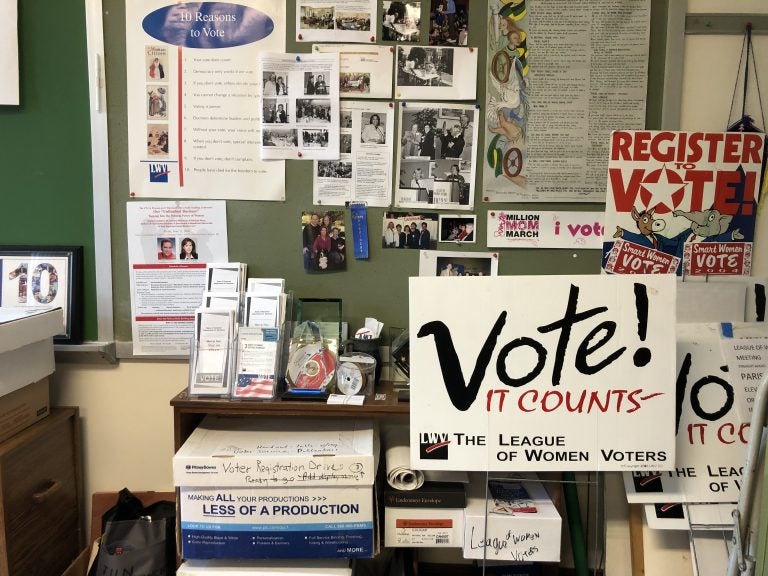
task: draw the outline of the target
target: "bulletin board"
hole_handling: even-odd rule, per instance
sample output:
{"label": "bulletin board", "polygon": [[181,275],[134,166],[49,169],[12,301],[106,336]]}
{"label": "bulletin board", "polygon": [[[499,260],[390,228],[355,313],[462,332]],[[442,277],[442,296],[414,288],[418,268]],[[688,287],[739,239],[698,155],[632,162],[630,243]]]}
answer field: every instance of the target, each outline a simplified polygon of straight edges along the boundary
{"label": "bulletin board", "polygon": [[[384,208],[367,208],[370,255],[366,260],[356,260],[349,251],[346,271],[319,275],[305,273],[302,262],[301,212],[323,209],[312,204],[312,161],[288,160],[285,167],[286,197],[285,202],[227,201],[229,260],[248,263],[248,277],[282,277],[296,298],[341,298],[344,318],[354,331],[368,315],[382,320],[387,326],[405,328],[408,323],[408,278],[419,274],[419,250],[383,250],[380,240]],[[132,341],[126,220],[126,206],[129,201],[126,102],[125,8],[122,0],[104,0],[104,36],[107,43],[106,60],[110,145],[110,172],[115,336],[118,343]],[[498,275],[587,274],[600,272],[600,250],[507,249],[499,251]],[[652,0],[649,55],[649,73],[646,128],[660,128],[669,0]],[[485,215],[488,210],[550,210],[603,211],[604,204],[489,204],[482,202],[481,184],[482,176],[478,169],[475,184],[476,243],[462,246],[461,251],[489,252],[485,242]],[[469,46],[484,46],[487,31],[486,3],[472,1],[469,18]],[[295,3],[288,1],[286,16],[288,27],[286,52],[310,52],[312,43],[297,43],[294,39]],[[485,50],[479,52],[477,103],[483,104],[485,96]],[[422,29],[427,29],[429,1],[422,1]],[[381,3],[377,2],[379,12],[376,19],[380,34]]]}

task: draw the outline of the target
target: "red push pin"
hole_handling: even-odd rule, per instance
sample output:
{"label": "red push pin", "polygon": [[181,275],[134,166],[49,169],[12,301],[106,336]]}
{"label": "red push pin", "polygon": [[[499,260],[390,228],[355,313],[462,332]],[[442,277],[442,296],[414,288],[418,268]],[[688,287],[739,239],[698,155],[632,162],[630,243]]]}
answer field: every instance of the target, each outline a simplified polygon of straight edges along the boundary
{"label": "red push pin", "polygon": [[303,36],[304,35],[300,34],[297,37],[297,39],[301,41],[302,39],[303,41]]}
{"label": "red push pin", "polygon": [[474,52],[474,48],[472,47],[470,47],[468,48],[470,53],[473,53]]}
{"label": "red push pin", "polygon": [[490,212],[490,216],[493,217],[495,217],[495,212]]}
{"label": "red push pin", "polygon": [[376,37],[375,36],[371,36],[370,38],[370,42],[374,42],[376,41]]}
{"label": "red push pin", "polygon": [[486,196],[482,199],[486,202],[490,201],[489,200],[489,197]]}
{"label": "red push pin", "polygon": [[389,102],[389,107],[391,108],[395,107],[394,106],[393,102]]}
{"label": "red push pin", "polygon": [[302,156],[302,152],[301,151],[297,151],[299,152],[297,153],[299,158],[303,157]]}
{"label": "red push pin", "polygon": [[390,47],[389,49],[391,53],[394,53],[394,47]]}

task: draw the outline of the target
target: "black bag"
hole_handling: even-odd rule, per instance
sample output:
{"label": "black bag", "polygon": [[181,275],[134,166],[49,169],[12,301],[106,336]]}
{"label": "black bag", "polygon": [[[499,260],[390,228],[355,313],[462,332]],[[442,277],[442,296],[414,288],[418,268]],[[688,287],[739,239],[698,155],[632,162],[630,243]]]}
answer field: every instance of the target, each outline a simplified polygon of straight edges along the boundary
{"label": "black bag", "polygon": [[176,574],[175,503],[168,501],[159,501],[145,508],[141,501],[126,488],[119,492],[117,503],[102,516],[102,534],[98,554],[87,576],[109,576],[127,574],[135,576],[171,576]]}

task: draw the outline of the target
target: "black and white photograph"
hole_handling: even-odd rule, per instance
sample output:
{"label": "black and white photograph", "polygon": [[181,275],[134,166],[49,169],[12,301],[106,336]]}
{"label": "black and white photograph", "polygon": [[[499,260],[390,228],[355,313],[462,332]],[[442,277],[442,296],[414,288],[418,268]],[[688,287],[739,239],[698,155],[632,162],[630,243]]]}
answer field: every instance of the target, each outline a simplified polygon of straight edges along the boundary
{"label": "black and white photograph", "polygon": [[306,148],[328,148],[329,131],[321,129],[304,129],[302,132],[302,145]]}
{"label": "black and white photograph", "polygon": [[409,2],[384,0],[382,3],[382,38],[384,41],[404,43],[419,43],[420,39],[421,11],[421,2]]}
{"label": "black and white photograph", "polygon": [[308,96],[318,95],[325,96],[329,95],[329,91],[328,84],[330,77],[327,72],[304,72],[304,95],[310,95]]}
{"label": "black and white photograph", "polygon": [[419,271],[419,276],[459,277],[464,276],[498,276],[498,253],[458,252],[436,251],[434,252],[424,252],[420,254]]}
{"label": "black and white photograph", "polygon": [[368,144],[386,144],[386,114],[378,113],[363,112],[361,116],[361,143]]}
{"label": "black and white photograph", "polygon": [[296,100],[296,121],[300,123],[330,123],[331,119],[331,102],[327,99],[308,99],[300,98]]}
{"label": "black and white photograph", "polygon": [[290,123],[291,119],[288,114],[288,98],[263,98],[262,119],[263,123],[268,124],[285,124]]}
{"label": "black and white photograph", "polygon": [[382,226],[382,248],[437,250],[438,222],[438,215],[434,213],[402,212],[384,212]]}
{"label": "black and white photograph", "polygon": [[[446,47],[408,46],[397,46],[396,55],[395,91],[399,99],[408,100],[444,99],[449,100],[474,100],[476,96],[476,83],[465,79],[476,78],[478,51],[471,48]],[[455,75],[460,72],[460,78]]]}
{"label": "black and white photograph", "polygon": [[352,96],[370,93],[371,76],[369,72],[340,72],[340,94],[343,95],[353,95]]}
{"label": "black and white photograph", "polygon": [[442,213],[439,217],[439,242],[457,242],[476,243],[475,231],[476,225],[476,216],[454,215],[444,215]]}
{"label": "black and white photograph", "polygon": [[326,29],[334,29],[335,6],[325,7],[300,6],[300,28],[309,30]]}
{"label": "black and white photograph", "polygon": [[297,133],[296,129],[280,127],[262,127],[262,146],[269,147],[294,148],[298,147]]}
{"label": "black and white photograph", "polygon": [[348,110],[340,110],[339,115],[339,125],[341,129],[351,129],[353,125],[352,113]]}
{"label": "black and white photograph", "polygon": [[321,178],[337,178],[352,179],[352,162],[334,161],[317,161],[317,176]]}
{"label": "black and white photograph", "polygon": [[431,0],[430,7],[430,18],[429,45],[467,46],[469,26],[469,0]]}
{"label": "black and white photograph", "polygon": [[441,183],[441,187],[446,189],[447,198],[447,202],[465,205],[469,204],[469,198],[470,184],[466,181],[470,176],[470,170],[462,170],[462,165],[461,160],[447,159],[449,160],[436,160],[433,166],[432,174],[436,182]]}
{"label": "black and white photograph", "polygon": [[[397,172],[399,176],[399,183],[395,195],[395,205],[405,207],[411,206],[415,207],[425,202],[436,207],[460,209],[470,209],[474,204],[473,192],[474,170],[473,160],[475,152],[473,144],[477,136],[475,122],[477,111],[473,105],[456,105],[450,109],[440,108],[433,104],[410,104],[400,107],[400,134]],[[417,168],[421,168],[417,179],[412,178]]]}
{"label": "black and white photograph", "polygon": [[398,87],[407,86],[433,86],[452,87],[454,78],[454,51],[449,48],[442,48],[415,46],[411,47],[400,45],[397,49],[397,83]]}
{"label": "black and white photograph", "polygon": [[367,12],[360,12],[342,11],[340,10],[336,12],[335,23],[337,30],[348,31],[371,31],[371,14]]}
{"label": "black and white photograph", "polygon": [[340,154],[351,154],[352,150],[352,135],[349,133],[340,133]]}
{"label": "black and white photograph", "polygon": [[262,74],[262,95],[266,97],[273,96],[284,96],[288,95],[287,78],[282,75],[274,71],[264,71]]}

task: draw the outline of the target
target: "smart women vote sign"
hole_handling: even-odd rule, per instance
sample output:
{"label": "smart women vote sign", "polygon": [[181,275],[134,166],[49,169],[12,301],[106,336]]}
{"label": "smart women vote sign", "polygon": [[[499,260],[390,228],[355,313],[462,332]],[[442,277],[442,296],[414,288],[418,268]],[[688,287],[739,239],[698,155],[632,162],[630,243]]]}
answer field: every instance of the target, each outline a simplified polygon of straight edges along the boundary
{"label": "smart women vote sign", "polygon": [[603,243],[603,268],[606,272],[620,274],[674,273],[687,276],[708,275],[750,275],[764,141],[763,134],[737,132],[717,133],[658,131],[616,131],[611,134],[607,185],[605,231]]}
{"label": "smart women vote sign", "polygon": [[606,470],[673,470],[675,458],[675,277],[670,275],[596,276],[478,277],[419,277],[410,279],[410,314],[411,464],[415,469],[513,471]]}

